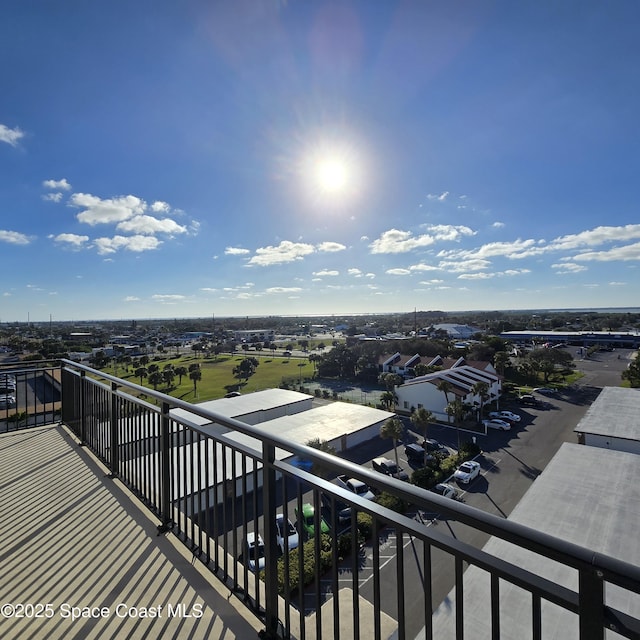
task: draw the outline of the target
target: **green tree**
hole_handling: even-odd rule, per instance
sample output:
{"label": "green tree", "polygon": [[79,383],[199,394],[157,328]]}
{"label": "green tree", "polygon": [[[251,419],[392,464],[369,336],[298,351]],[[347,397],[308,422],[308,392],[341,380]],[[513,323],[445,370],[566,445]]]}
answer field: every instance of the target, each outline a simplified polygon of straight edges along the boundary
{"label": "green tree", "polygon": [[143,378],[147,377],[148,373],[149,373],[146,367],[140,367],[135,370],[135,376],[139,378],[140,380],[140,385],[144,384],[143,383]]}
{"label": "green tree", "polygon": [[148,378],[149,383],[153,385],[154,390],[157,390],[158,385],[163,382],[163,375],[158,369],[149,373]]}
{"label": "green tree", "polygon": [[483,381],[479,381],[474,384],[471,390],[473,394],[479,396],[479,406],[477,415],[478,423],[482,418],[484,405],[490,397],[489,391],[490,387],[489,384]]}
{"label": "green tree", "polygon": [[[449,399],[449,395],[453,390],[452,384],[448,381],[442,378],[436,385],[436,387],[440,392],[444,394],[446,403],[448,408],[449,403],[450,403]],[[448,411],[446,411],[448,418],[450,418],[450,415]]]}
{"label": "green tree", "polygon": [[181,384],[182,378],[188,374],[188,369],[184,366],[179,366],[175,368],[175,373],[179,378],[179,385]]}
{"label": "green tree", "polygon": [[380,394],[380,400],[381,404],[388,410],[391,411],[395,405],[397,400],[396,394],[392,391],[387,390]]}
{"label": "green tree", "polygon": [[422,432],[424,439],[428,438],[427,437],[429,424],[435,420],[435,417],[433,413],[423,407],[420,407],[411,413],[410,419],[411,423]]}
{"label": "green tree", "polygon": [[398,440],[402,438],[404,433],[404,427],[401,421],[397,418],[390,418],[381,426],[380,433],[381,438],[391,438],[393,442],[395,461],[398,468],[399,466],[397,447]]}
{"label": "green tree", "polygon": [[[336,455],[336,449],[325,440],[318,438],[314,438],[304,443],[308,446],[332,455]],[[326,475],[328,468],[314,461],[312,467],[312,473],[321,476]]]}
{"label": "green tree", "polygon": [[456,398],[447,404],[446,412],[449,417],[453,417],[457,436],[457,449],[460,450],[460,432],[459,428],[465,414],[465,407],[463,403],[459,398]]}
{"label": "green tree", "polygon": [[195,368],[190,370],[189,374],[189,378],[193,381],[194,389],[194,395],[196,395],[197,391],[197,383],[202,377],[202,373],[200,369],[201,368]]}

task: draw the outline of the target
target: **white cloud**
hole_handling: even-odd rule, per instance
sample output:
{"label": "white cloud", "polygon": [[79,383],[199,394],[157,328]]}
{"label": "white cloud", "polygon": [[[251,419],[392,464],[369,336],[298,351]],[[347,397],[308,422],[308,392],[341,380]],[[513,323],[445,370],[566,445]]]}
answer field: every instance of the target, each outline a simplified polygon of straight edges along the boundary
{"label": "white cloud", "polygon": [[390,275],[396,275],[403,276],[408,275],[412,272],[410,270],[401,268],[391,268],[393,269],[389,269],[384,272]]}
{"label": "white cloud", "polygon": [[98,224],[113,223],[118,223],[145,212],[146,206],[145,202],[139,198],[131,195],[108,199],[102,199],[91,194],[75,193],[70,197],[70,203],[74,206],[85,209],[76,215],[78,221],[94,226]]}
{"label": "white cloud", "polygon": [[58,243],[62,243],[78,249],[84,247],[89,240],[89,237],[84,235],[80,235],[69,233],[63,233],[55,236],[51,235],[49,237]]}
{"label": "white cloud", "polygon": [[137,235],[128,237],[118,235],[111,238],[104,237],[98,238],[93,242],[98,249],[98,253],[104,255],[114,253],[121,249],[128,250],[134,252],[141,252],[155,249],[163,242],[152,236]]}
{"label": "white cloud", "polygon": [[561,249],[566,250],[576,249],[587,246],[597,246],[608,242],[623,241],[628,241],[633,239],[640,238],[640,224],[631,224],[617,227],[609,226],[602,226],[575,234],[566,235],[554,239],[551,243],[551,247],[555,250]]}
{"label": "white cloud", "polygon": [[426,199],[431,200],[444,201],[451,194],[447,191],[444,192],[438,195],[434,194],[428,194]]}
{"label": "white cloud", "polygon": [[408,268],[412,271],[430,271],[441,270],[441,267],[437,266],[429,265],[422,263],[417,263],[419,264],[412,265]]}
{"label": "white cloud", "polygon": [[640,260],[640,242],[620,247],[616,247],[606,251],[589,252],[580,254],[574,256],[572,260],[583,261],[631,261]]}
{"label": "white cloud", "polygon": [[127,296],[122,300],[125,302],[132,302],[139,301],[140,299],[139,297],[135,296]]}
{"label": "white cloud", "polygon": [[466,259],[468,260],[450,261],[443,261],[440,263],[440,267],[445,270],[455,273],[470,271],[478,271],[486,269],[491,265],[490,261],[479,259]]}
{"label": "white cloud", "polygon": [[9,144],[15,147],[20,139],[25,135],[17,126],[15,129],[12,129],[3,124],[0,124],[0,142],[4,142]]}
{"label": "white cloud", "polygon": [[60,180],[55,180],[51,179],[43,181],[42,185],[46,188],[54,190],[60,190],[67,191],[71,189],[71,186],[67,180],[64,178]]}
{"label": "white cloud", "polygon": [[578,273],[587,270],[586,266],[568,262],[562,263],[556,263],[551,265],[552,268],[555,269],[557,274],[563,274]]}
{"label": "white cloud", "polygon": [[62,200],[63,194],[60,192],[56,192],[54,193],[50,193],[42,195],[42,198],[44,201],[59,202]]}
{"label": "white cloud", "polygon": [[185,226],[178,225],[175,221],[169,218],[160,219],[147,215],[139,215],[119,223],[116,227],[117,231],[128,232],[146,235],[153,235],[159,233],[169,234],[169,235],[186,233],[187,229]]}
{"label": "white cloud", "polygon": [[162,212],[166,213],[170,211],[170,206],[168,203],[161,201],[156,201],[151,204],[151,210],[156,213]]}
{"label": "white cloud", "polygon": [[5,242],[11,244],[22,245],[26,245],[30,244],[30,238],[26,235],[18,232],[5,230],[0,230],[0,242]]}
{"label": "white cloud", "polygon": [[458,279],[474,280],[485,279],[489,279],[495,277],[495,274],[491,273],[481,272],[476,273],[464,273],[458,276]]}
{"label": "white cloud", "polygon": [[345,250],[346,246],[342,244],[335,242],[324,242],[317,245],[318,251],[323,252],[337,252]]}
{"label": "white cloud", "polygon": [[347,273],[352,276],[357,278],[362,277],[363,273],[360,269],[356,268],[351,268],[347,270]]}
{"label": "white cloud", "polygon": [[289,241],[283,241],[277,246],[269,246],[262,248],[258,248],[255,255],[249,260],[248,265],[268,266],[302,260],[304,256],[314,253],[315,250],[313,246],[305,243],[296,243]]}
{"label": "white cloud", "polygon": [[302,288],[298,287],[270,287],[265,290],[265,293],[270,294],[295,293],[302,292]]}
{"label": "white cloud", "polygon": [[339,275],[339,271],[335,270],[322,270],[317,272],[313,272],[312,276],[313,275],[317,277],[333,276],[337,276]]}
{"label": "white cloud", "polygon": [[494,228],[501,228],[505,227],[505,223],[499,221],[495,221],[491,226]]}
{"label": "white cloud", "polygon": [[226,247],[224,253],[227,255],[245,255],[250,253],[251,252],[247,249],[236,247]]}
{"label": "white cloud", "polygon": [[151,296],[152,300],[157,301],[163,303],[167,303],[171,304],[183,301],[187,299],[186,296],[177,294],[155,294]]}
{"label": "white cloud", "polygon": [[430,246],[439,240],[452,241],[458,240],[462,236],[474,235],[474,232],[469,228],[465,226],[443,225],[431,225],[426,228],[429,233],[418,236],[413,236],[412,232],[395,229],[391,229],[382,233],[380,237],[372,242],[369,246],[372,254],[380,254],[405,253],[420,248]]}

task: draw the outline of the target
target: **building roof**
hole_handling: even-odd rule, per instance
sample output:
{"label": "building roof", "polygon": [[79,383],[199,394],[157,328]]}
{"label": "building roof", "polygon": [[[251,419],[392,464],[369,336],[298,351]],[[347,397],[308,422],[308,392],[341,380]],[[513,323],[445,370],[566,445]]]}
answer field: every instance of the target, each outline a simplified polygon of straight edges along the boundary
{"label": "building roof", "polygon": [[618,387],[605,387],[574,430],[575,432],[634,440],[640,440],[640,427],[638,423],[638,417],[640,413],[640,390]]}
{"label": "building roof", "polygon": [[[273,388],[231,398],[224,398],[198,403],[198,407],[221,414],[222,416],[241,420],[242,416],[302,402],[308,402],[313,396],[285,389]],[[174,409],[169,413],[178,418],[185,418],[194,424],[201,425],[210,424],[210,420],[183,409]]]}
{"label": "building roof", "polygon": [[500,380],[499,376],[489,371],[470,365],[465,364],[453,368],[445,369],[420,376],[406,382],[401,386],[406,388],[415,385],[430,383],[435,385],[444,380],[451,383],[454,387],[451,392],[456,393],[456,389],[459,394],[466,395],[477,382],[485,382],[490,385]]}
{"label": "building roof", "polygon": [[[637,524],[640,519],[640,465],[636,454],[565,443],[512,512],[509,519],[597,552],[640,566],[640,537],[637,533]],[[480,640],[491,638],[490,617],[491,605],[488,573],[472,565],[464,574],[464,614],[465,636]],[[494,556],[568,588],[577,589],[577,573],[572,569],[494,537],[485,545],[484,550]],[[522,590],[501,580],[500,587],[501,638],[519,639],[531,636],[531,596]],[[542,626],[546,640],[570,640],[578,637],[578,623],[575,615],[547,602],[542,602]],[[434,637],[445,640],[455,638],[455,589],[434,614]],[[637,619],[640,615],[640,598],[608,584],[607,603]]]}

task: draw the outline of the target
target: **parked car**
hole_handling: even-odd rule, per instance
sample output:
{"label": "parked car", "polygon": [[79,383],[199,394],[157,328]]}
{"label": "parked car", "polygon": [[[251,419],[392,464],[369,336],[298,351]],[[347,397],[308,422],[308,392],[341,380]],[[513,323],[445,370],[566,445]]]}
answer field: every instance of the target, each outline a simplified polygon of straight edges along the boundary
{"label": "parked car", "polygon": [[449,455],[449,450],[442,444],[438,441],[433,439],[424,439],[422,443],[422,447],[429,453],[439,453]]}
{"label": "parked car", "polygon": [[445,483],[438,483],[433,487],[429,490],[435,493],[444,497],[454,499],[457,497],[457,491],[452,485]]}
{"label": "parked car", "polygon": [[366,483],[360,480],[343,475],[339,475],[336,480],[337,485],[345,488],[359,496],[369,500],[373,500],[375,496]]}
{"label": "parked car", "polygon": [[473,461],[467,461],[462,463],[455,472],[453,477],[458,483],[468,484],[480,474],[480,463]]}
{"label": "parked car", "polygon": [[265,551],[264,542],[261,536],[252,532],[248,533],[243,547],[243,558],[251,571],[261,571],[265,566]]}
{"label": "parked car", "polygon": [[409,477],[406,471],[398,467],[394,461],[386,458],[377,458],[372,460],[372,466],[374,470],[384,474],[404,481],[408,481]]}
{"label": "parked car", "polygon": [[225,394],[224,398],[232,398],[241,396],[241,393],[237,391],[233,391],[226,394]]}
{"label": "parked car", "polygon": [[433,456],[427,453],[425,449],[419,444],[412,443],[405,446],[404,452],[409,462],[414,464],[425,465],[434,460]]}
{"label": "parked car", "polygon": [[14,396],[10,395],[0,395],[0,409],[4,409],[13,408],[16,406],[16,400]]}
{"label": "parked car", "polygon": [[491,419],[483,420],[484,427],[490,428],[507,431],[511,429],[511,424],[503,420],[493,418]]}
{"label": "parked car", "polygon": [[282,554],[284,554],[286,550],[291,551],[299,546],[299,535],[292,522],[284,517],[284,514],[276,514],[276,533],[277,543]]}
{"label": "parked car", "polygon": [[556,396],[557,394],[557,390],[550,388],[542,387],[540,388],[536,388],[532,389],[532,392],[547,396]]}
{"label": "parked car", "polygon": [[321,497],[324,510],[327,517],[327,522],[333,524],[332,511],[335,505],[338,528],[343,529],[350,526],[352,510],[349,505],[334,497],[333,504],[332,503],[332,496],[323,493]]}
{"label": "parked car", "polygon": [[521,404],[526,405],[534,406],[538,404],[538,400],[533,395],[529,394],[523,394],[518,397],[518,400]]}
{"label": "parked car", "polygon": [[514,423],[520,422],[521,416],[510,411],[503,410],[489,413],[489,418],[502,420]]}
{"label": "parked car", "polygon": [[[308,537],[315,537],[315,509],[313,505],[309,503],[305,503],[302,507],[302,511],[300,514],[296,506],[295,512],[297,520],[299,524]],[[326,521],[320,515],[320,529],[321,533],[329,533],[330,529]]]}

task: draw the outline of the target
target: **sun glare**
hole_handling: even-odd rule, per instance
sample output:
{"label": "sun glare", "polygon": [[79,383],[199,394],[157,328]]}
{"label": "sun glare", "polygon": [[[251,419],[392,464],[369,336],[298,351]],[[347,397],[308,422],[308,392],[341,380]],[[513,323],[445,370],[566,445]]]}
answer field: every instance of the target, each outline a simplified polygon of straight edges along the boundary
{"label": "sun glare", "polygon": [[346,163],[340,159],[336,158],[327,158],[319,161],[316,168],[316,179],[319,187],[324,191],[330,193],[337,193],[344,190],[348,184],[349,178],[349,172]]}

